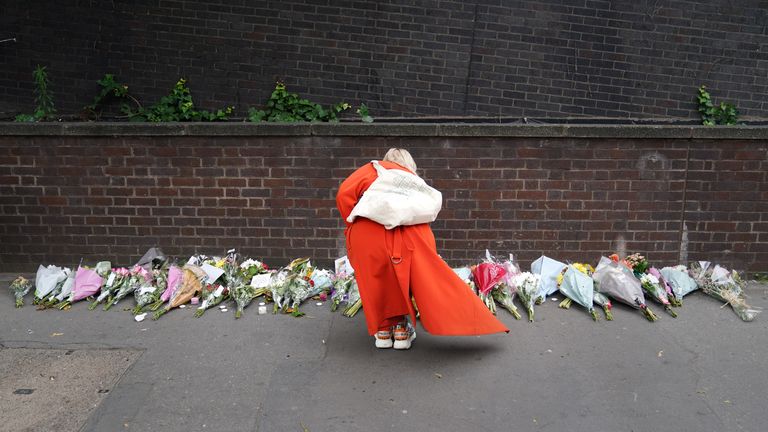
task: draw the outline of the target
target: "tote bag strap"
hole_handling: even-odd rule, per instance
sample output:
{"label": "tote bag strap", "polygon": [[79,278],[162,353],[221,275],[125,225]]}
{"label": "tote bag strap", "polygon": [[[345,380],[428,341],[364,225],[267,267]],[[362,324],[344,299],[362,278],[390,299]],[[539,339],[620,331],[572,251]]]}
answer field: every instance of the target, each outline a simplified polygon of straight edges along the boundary
{"label": "tote bag strap", "polygon": [[380,176],[387,171],[387,169],[380,165],[379,161],[373,160],[371,162],[376,170],[378,175]]}

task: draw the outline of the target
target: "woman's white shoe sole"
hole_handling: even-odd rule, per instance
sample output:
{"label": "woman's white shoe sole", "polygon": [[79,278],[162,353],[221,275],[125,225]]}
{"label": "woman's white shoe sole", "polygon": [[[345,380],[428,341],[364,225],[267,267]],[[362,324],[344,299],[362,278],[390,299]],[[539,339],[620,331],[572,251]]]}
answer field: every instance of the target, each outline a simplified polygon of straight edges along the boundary
{"label": "woman's white shoe sole", "polygon": [[376,338],[375,342],[375,346],[380,349],[384,349],[391,348],[393,347],[393,343],[392,339],[380,339]]}
{"label": "woman's white shoe sole", "polygon": [[404,340],[395,340],[393,345],[394,349],[401,350],[406,350],[410,348],[411,347],[411,343],[416,337],[416,333],[414,330],[408,339]]}

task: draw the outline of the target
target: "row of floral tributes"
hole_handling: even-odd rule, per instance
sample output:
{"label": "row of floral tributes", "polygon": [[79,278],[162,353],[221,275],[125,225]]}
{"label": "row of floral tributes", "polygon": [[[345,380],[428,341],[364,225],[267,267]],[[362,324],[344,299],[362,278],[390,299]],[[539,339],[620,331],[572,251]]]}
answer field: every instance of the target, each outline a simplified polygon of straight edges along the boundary
{"label": "row of floral tributes", "polygon": [[[135,302],[129,310],[141,320],[150,312],[155,320],[175,308],[183,308],[196,305],[195,316],[200,317],[209,309],[217,306],[226,311],[226,302],[235,303],[235,318],[240,318],[244,309],[256,299],[263,298],[263,304],[272,303],[272,313],[282,312],[298,316],[304,315],[298,310],[301,303],[311,298],[323,301],[330,299],[332,311],[344,306],[344,315],[352,317],[360,310],[361,302],[354,276],[346,258],[338,259],[335,271],[314,268],[308,258],[297,258],[283,268],[273,270],[261,261],[242,257],[232,249],[223,257],[193,255],[182,265],[169,261],[158,248],[152,248],[131,268],[122,267],[112,268],[110,262],[102,261],[91,267],[80,264],[75,272],[65,267],[40,265],[35,278],[33,303],[41,310],[50,308],[67,309],[74,303],[83,300],[89,301],[91,310],[101,306],[107,311],[125,298],[132,296]],[[10,288],[15,295],[17,308],[24,305],[24,296],[33,289],[32,282],[20,276],[12,282]]]}
{"label": "row of floral tributes", "polygon": [[[309,258],[297,258],[284,267],[274,270],[258,260],[242,257],[231,249],[224,257],[192,256],[182,265],[170,262],[158,248],[152,248],[131,268],[112,268],[110,262],[102,261],[91,267],[79,265],[76,271],[52,265],[40,265],[35,278],[33,303],[40,309],[54,308],[66,309],[79,300],[89,300],[91,309],[101,306],[107,311],[127,296],[135,297],[132,312],[140,320],[150,313],[155,320],[175,308],[185,308],[189,304],[196,306],[195,317],[216,306],[226,311],[226,302],[234,303],[236,319],[256,298],[261,298],[260,311],[265,310],[266,303],[273,303],[272,311],[301,316],[300,305],[310,299],[329,302],[333,311],[342,306],[346,316],[353,317],[362,306],[353,270],[345,256],[337,260],[335,270],[319,269],[312,266]],[[574,302],[583,307],[596,322],[600,318],[595,306],[602,309],[607,320],[613,319],[611,298],[638,310],[651,322],[659,319],[646,302],[646,296],[661,305],[670,316],[677,317],[675,309],[682,306],[683,297],[697,289],[731,306],[743,321],[752,321],[760,311],[747,306],[744,291],[745,283],[738,273],[706,261],[693,262],[690,266],[655,268],[640,254],[633,254],[622,259],[617,255],[601,258],[596,268],[584,263],[564,263],[543,255],[531,264],[531,272],[523,272],[511,254],[508,259],[498,259],[487,252],[480,264],[453,269],[495,314],[497,303],[518,319],[522,318],[514,301],[517,297],[527,313],[530,322],[534,320],[534,307],[558,291],[565,297],[559,307],[568,309]],[[24,296],[32,290],[32,282],[20,276],[10,284],[18,307],[23,306]]]}

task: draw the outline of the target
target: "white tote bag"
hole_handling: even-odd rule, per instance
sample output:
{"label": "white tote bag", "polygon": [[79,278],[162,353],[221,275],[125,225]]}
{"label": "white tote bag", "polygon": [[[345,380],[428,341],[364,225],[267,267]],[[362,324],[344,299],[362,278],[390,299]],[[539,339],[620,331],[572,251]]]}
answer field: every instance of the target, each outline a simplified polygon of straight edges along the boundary
{"label": "white tote bag", "polygon": [[407,171],[396,169],[388,170],[381,166],[378,161],[371,161],[379,176],[364,193],[348,217],[347,222],[352,223],[357,216],[364,217],[383,225],[388,229],[403,225],[412,225],[433,222],[441,209],[442,203],[442,193],[431,187],[421,178]]}

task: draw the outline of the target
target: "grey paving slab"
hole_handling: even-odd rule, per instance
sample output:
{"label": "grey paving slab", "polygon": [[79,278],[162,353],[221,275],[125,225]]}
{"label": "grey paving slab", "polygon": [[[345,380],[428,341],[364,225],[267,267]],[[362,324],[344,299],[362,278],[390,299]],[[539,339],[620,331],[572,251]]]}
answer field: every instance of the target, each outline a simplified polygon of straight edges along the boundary
{"label": "grey paving slab", "polygon": [[[303,307],[308,317],[259,315],[250,307],[239,321],[213,309],[197,320],[190,309],[174,311],[157,321],[136,322],[120,307],[108,312],[87,310],[86,304],[76,304],[70,311],[37,311],[30,307],[15,310],[10,292],[0,296],[0,344],[6,348],[83,349],[124,349],[144,352],[83,424],[83,431],[198,431],[384,431],[395,430],[442,431],[662,431],[764,431],[768,331],[768,315],[760,315],[753,323],[744,323],[727,307],[698,292],[687,297],[675,320],[656,307],[661,320],[650,324],[635,310],[617,305],[614,322],[594,322],[580,309],[560,310],[554,301],[537,307],[537,322],[516,321],[502,310],[499,317],[512,329],[510,335],[452,338],[430,336],[421,330],[411,351],[376,350],[365,330],[363,315],[349,319],[311,303]],[[749,291],[752,306],[768,305],[768,288],[754,284]],[[11,278],[0,278],[3,287]]]}

